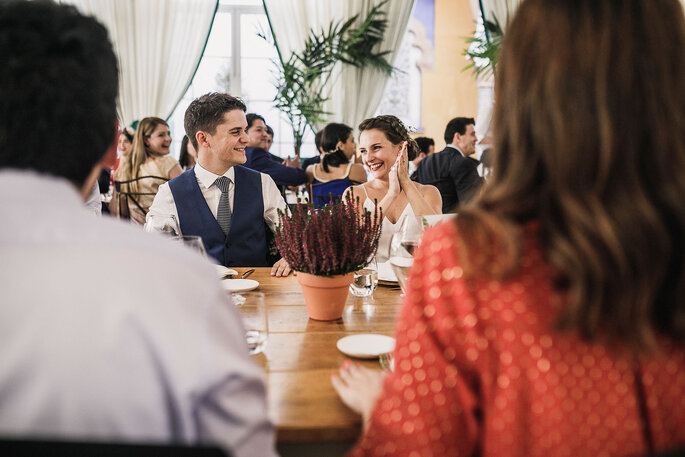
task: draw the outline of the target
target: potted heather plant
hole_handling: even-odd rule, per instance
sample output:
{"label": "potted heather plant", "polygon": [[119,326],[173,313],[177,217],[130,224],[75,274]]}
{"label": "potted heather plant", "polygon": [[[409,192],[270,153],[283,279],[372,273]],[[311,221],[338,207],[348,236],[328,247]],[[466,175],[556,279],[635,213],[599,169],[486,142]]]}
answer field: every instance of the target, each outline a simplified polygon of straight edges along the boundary
{"label": "potted heather plant", "polygon": [[364,267],[376,252],[382,224],[382,215],[377,208],[373,214],[364,208],[359,201],[348,194],[345,201],[317,210],[311,205],[296,205],[290,214],[279,213],[280,225],[277,229],[275,241],[280,253],[297,273],[297,277],[303,291],[310,318],[317,320],[335,320],[341,317],[354,272]]}

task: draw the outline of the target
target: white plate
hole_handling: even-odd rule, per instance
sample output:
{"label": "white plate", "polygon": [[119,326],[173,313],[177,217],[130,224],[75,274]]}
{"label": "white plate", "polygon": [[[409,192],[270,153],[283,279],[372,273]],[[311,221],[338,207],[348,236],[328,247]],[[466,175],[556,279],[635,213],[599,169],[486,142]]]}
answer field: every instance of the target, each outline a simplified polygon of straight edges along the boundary
{"label": "white plate", "polygon": [[378,263],[378,277],[379,281],[387,282],[392,283],[396,283],[398,282],[397,278],[392,269],[390,262]]}
{"label": "white plate", "polygon": [[237,276],[238,272],[235,270],[226,267],[222,265],[215,265],[216,271],[220,278],[222,278],[227,275],[229,274]]}
{"label": "white plate", "polygon": [[359,334],[344,337],[337,341],[337,348],[343,353],[351,357],[366,359],[370,359],[378,357],[381,353],[393,352],[395,344],[395,339],[389,336],[376,334]]}
{"label": "white plate", "polygon": [[259,287],[259,282],[255,280],[249,279],[226,279],[221,282],[225,290],[229,292],[245,292],[253,290]]}

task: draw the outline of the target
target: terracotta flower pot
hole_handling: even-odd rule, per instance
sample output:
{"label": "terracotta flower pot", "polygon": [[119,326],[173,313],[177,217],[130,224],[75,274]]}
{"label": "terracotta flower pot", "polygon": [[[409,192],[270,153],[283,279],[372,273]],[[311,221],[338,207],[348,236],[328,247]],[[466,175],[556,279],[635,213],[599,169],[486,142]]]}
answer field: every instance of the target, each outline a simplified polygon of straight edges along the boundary
{"label": "terracotta flower pot", "polygon": [[301,286],[310,318],[316,320],[326,321],[338,319],[342,317],[342,313],[346,302],[350,285],[353,279],[353,273],[329,277],[319,276],[301,272],[298,271],[296,276]]}

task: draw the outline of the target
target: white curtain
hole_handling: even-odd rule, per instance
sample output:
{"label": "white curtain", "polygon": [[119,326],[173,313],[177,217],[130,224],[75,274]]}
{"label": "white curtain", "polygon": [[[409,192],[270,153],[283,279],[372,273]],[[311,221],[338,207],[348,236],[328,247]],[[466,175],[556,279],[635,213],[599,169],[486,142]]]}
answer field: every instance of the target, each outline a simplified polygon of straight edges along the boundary
{"label": "white curtain", "polygon": [[[347,20],[356,14],[360,14],[360,21],[382,0],[263,0],[282,59],[287,61],[292,52],[298,52],[302,50],[310,29],[319,30],[327,28],[331,21]],[[328,117],[329,122],[342,122],[355,128],[360,121],[373,115],[380,102],[388,76],[375,69],[369,68],[358,69],[348,65],[336,65],[329,87],[323,89],[329,98],[323,109],[331,113]],[[392,65],[407,27],[415,0],[392,0],[383,6],[388,23],[380,49],[391,51],[386,57]],[[316,131],[324,125],[314,125]]]}
{"label": "white curtain", "polygon": [[509,20],[513,18],[515,12],[522,0],[481,0],[484,9],[485,17],[488,21],[492,21],[496,18],[504,31],[506,31],[506,27]]}
{"label": "white curtain", "polygon": [[127,125],[146,116],[169,117],[189,85],[201,58],[218,4],[218,0],[62,0],[60,2],[74,4],[81,12],[97,17],[108,29],[120,65],[120,87],[117,105],[120,119]]}

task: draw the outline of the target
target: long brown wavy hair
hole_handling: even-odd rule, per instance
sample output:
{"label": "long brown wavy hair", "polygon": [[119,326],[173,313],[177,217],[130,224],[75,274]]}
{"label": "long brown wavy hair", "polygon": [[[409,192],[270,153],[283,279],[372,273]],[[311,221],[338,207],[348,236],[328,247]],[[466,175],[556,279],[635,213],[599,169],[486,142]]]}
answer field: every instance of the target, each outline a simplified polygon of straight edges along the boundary
{"label": "long brown wavy hair", "polygon": [[[522,249],[522,226],[529,221],[538,221],[540,242],[548,262],[561,274],[557,286],[569,299],[559,318],[559,328],[576,330],[587,340],[597,340],[638,351],[656,348],[657,334],[683,341],[685,332],[685,29],[682,7],[677,0],[527,0],[522,4],[507,31],[498,66],[494,115],[494,174],[479,197],[461,211],[457,222],[464,238],[466,270],[470,273],[485,273],[497,278],[506,278],[519,268]],[[506,259],[503,269],[486,260],[495,256]],[[479,261],[475,254],[484,250],[492,254]]]}
{"label": "long brown wavy hair", "polygon": [[[136,129],[132,143],[132,149],[117,171],[117,179],[123,181],[138,178],[140,174],[140,167],[146,162],[149,157],[158,157],[159,155],[150,149],[145,143],[145,138],[149,138],[160,123],[168,127],[167,122],[160,118],[156,117],[146,117],[141,120]],[[130,192],[138,192],[138,183],[134,182],[127,185]]]}

